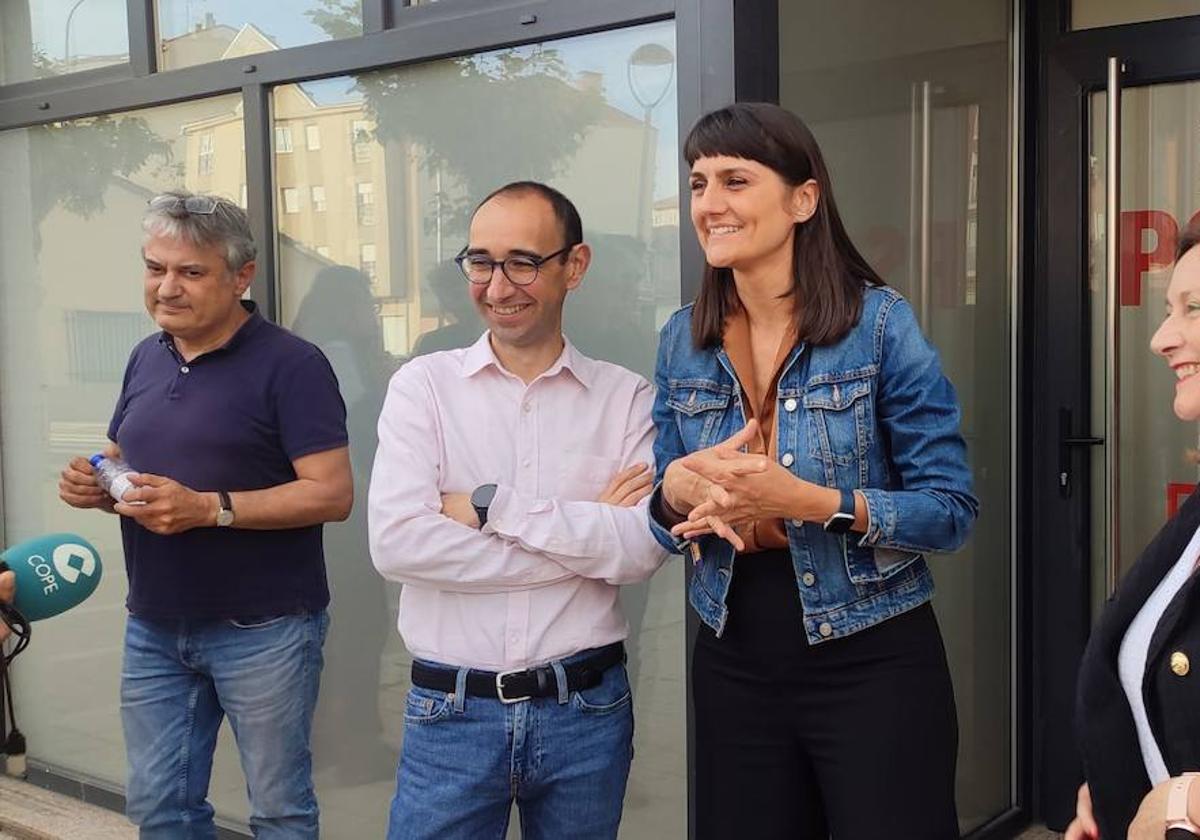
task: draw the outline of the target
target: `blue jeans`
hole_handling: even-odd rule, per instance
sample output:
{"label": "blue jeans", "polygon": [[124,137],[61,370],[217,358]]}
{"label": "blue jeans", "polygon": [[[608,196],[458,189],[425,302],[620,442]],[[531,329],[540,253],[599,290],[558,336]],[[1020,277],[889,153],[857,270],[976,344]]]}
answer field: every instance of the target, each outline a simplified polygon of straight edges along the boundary
{"label": "blue jeans", "polygon": [[217,735],[222,719],[227,715],[234,733],[248,789],[251,829],[258,838],[318,838],[318,808],[311,778],[310,732],[322,665],[322,647],[329,619],[323,612],[280,616],[253,622],[217,621],[154,621],[128,616],[121,687],[121,711],[128,761],[127,814],[144,840],[216,838],[212,807],[206,799]]}
{"label": "blue jeans", "polygon": [[633,717],[629,681],[623,664],[610,667],[597,687],[568,693],[562,667],[575,657],[554,664],[559,688],[558,697],[531,699],[507,705],[497,700],[464,695],[466,668],[458,671],[458,689],[449,694],[413,686],[407,698],[404,741],[397,774],[397,789],[391,808],[387,840],[504,840],[514,799],[518,805],[524,840],[609,840],[616,837],[632,755]]}

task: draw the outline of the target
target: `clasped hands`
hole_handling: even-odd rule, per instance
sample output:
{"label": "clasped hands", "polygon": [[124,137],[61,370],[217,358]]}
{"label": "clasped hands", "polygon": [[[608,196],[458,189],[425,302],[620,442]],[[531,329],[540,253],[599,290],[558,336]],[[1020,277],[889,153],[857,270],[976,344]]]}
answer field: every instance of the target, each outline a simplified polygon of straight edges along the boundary
{"label": "clasped hands", "polygon": [[814,486],[796,477],[788,470],[766,455],[742,452],[742,448],[757,439],[759,432],[758,421],[752,418],[743,428],[722,442],[672,461],[665,472],[663,486],[664,501],[679,515],[687,514],[686,520],[675,525],[671,530],[676,537],[691,539],[707,534],[714,534],[727,541],[739,552],[746,548],[735,528],[760,519],[797,518],[797,509],[803,498],[803,489]]}

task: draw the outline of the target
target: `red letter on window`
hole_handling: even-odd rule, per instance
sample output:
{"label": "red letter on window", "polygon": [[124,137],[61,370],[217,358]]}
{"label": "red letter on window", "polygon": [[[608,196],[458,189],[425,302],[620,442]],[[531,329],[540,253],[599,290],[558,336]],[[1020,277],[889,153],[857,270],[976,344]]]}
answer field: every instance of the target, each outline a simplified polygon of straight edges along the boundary
{"label": "red letter on window", "polygon": [[[1154,210],[1122,211],[1120,226],[1120,297],[1122,306],[1140,306],[1143,272],[1165,268],[1172,263],[1178,234],[1178,226],[1173,216],[1166,212]],[[1142,251],[1144,230],[1152,230],[1155,234],[1155,244],[1151,251]]]}

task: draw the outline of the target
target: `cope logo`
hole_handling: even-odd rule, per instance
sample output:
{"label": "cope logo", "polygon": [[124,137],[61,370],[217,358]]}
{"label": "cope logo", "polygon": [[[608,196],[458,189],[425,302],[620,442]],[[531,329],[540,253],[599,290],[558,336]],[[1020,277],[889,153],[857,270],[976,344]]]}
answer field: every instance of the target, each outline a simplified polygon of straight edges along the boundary
{"label": "cope logo", "polygon": [[94,574],[97,567],[97,560],[95,554],[90,548],[77,544],[65,543],[56,547],[52,555],[52,563],[60,578],[68,583],[73,584],[77,582],[81,574],[88,577]]}

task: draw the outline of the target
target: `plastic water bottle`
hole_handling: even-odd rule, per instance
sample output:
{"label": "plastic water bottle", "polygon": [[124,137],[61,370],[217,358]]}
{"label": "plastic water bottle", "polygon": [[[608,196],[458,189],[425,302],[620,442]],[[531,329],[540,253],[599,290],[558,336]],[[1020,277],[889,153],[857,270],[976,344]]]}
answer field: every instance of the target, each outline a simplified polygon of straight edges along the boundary
{"label": "plastic water bottle", "polygon": [[124,501],[124,495],[130,490],[135,488],[127,476],[135,471],[122,460],[109,458],[101,454],[95,454],[89,460],[96,473],[98,483],[105,490],[117,501]]}

